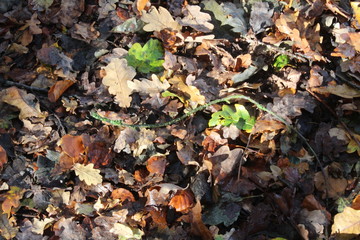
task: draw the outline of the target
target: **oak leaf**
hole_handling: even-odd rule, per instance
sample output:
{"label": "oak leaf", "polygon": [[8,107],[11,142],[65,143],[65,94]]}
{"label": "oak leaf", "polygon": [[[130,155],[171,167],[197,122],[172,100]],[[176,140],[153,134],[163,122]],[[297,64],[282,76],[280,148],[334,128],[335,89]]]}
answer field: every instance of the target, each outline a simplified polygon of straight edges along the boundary
{"label": "oak leaf", "polygon": [[15,186],[11,186],[10,190],[1,196],[6,200],[3,201],[1,206],[2,212],[8,214],[9,217],[12,211],[12,208],[18,208],[20,205],[20,201],[22,198],[25,191],[25,190]]}
{"label": "oak leaf", "polygon": [[10,87],[10,88],[2,90],[0,93],[0,102],[4,102],[14,106],[20,110],[19,118],[20,120],[24,120],[26,118],[32,117],[41,118],[45,118],[46,114],[42,112],[41,112],[39,103],[35,103],[34,101],[35,99],[35,95],[26,93],[26,91],[18,89],[17,87]]}
{"label": "oak leaf", "polygon": [[94,169],[94,164],[91,163],[87,165],[77,163],[73,166],[73,170],[74,170],[76,175],[78,176],[80,180],[85,182],[88,185],[96,185],[101,183],[102,181],[102,177],[100,174],[100,170],[96,169]]}
{"label": "oak leaf", "polygon": [[350,207],[346,207],[343,212],[336,214],[334,218],[334,223],[332,226],[332,234],[346,234],[359,235],[360,233],[360,210],[356,210]]}
{"label": "oak leaf", "polygon": [[160,80],[157,76],[153,74],[151,77],[151,80],[147,79],[136,80],[136,79],[132,81],[128,81],[128,87],[133,90],[131,91],[134,92],[139,92],[141,96],[142,95],[149,95],[150,97],[154,96],[158,93],[162,92],[166,90],[170,87],[170,85],[165,79],[162,83]]}
{"label": "oak leaf", "polygon": [[205,98],[195,86],[188,86],[185,82],[185,77],[181,75],[177,75],[170,79],[169,78],[169,83],[171,83],[173,87],[177,88],[177,89],[190,97],[191,104],[196,106],[198,104],[205,104]]}
{"label": "oak leaf", "polygon": [[129,107],[132,99],[130,95],[132,91],[128,86],[127,81],[131,80],[135,77],[136,73],[133,67],[127,65],[127,60],[123,59],[114,58],[104,69],[106,71],[106,75],[103,79],[102,83],[108,87],[109,93],[115,95],[115,100],[119,105],[121,107]]}
{"label": "oak leaf", "polygon": [[170,13],[165,8],[161,7],[160,6],[158,11],[155,7],[151,7],[149,11],[150,12],[147,12],[143,10],[141,20],[147,24],[143,27],[143,30],[149,32],[156,31],[160,31],[166,28],[170,28],[171,29],[180,31],[181,29],[181,25],[173,19]]}
{"label": "oak leaf", "polygon": [[207,13],[204,13],[200,11],[202,9],[198,6],[192,5],[187,5],[183,10],[183,12],[185,16],[183,19],[179,20],[179,23],[183,26],[189,26],[193,28],[198,31],[203,32],[205,33],[210,32],[214,29],[214,25],[208,22],[212,21],[211,20],[211,16]]}

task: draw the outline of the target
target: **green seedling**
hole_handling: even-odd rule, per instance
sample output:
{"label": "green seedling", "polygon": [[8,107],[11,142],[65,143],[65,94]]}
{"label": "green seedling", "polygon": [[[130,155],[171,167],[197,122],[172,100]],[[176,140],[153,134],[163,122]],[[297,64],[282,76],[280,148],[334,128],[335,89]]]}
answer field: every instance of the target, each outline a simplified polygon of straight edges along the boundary
{"label": "green seedling", "polygon": [[133,44],[128,53],[126,59],[129,65],[135,68],[140,72],[143,73],[156,72],[160,72],[163,68],[162,64],[164,63],[163,56],[164,58],[164,50],[159,40],[154,39],[150,39],[143,47],[138,43]]}
{"label": "green seedling", "polygon": [[287,55],[282,54],[282,55],[277,56],[273,64],[273,66],[274,66],[276,70],[280,70],[286,66],[289,66],[290,59],[289,58]]}
{"label": "green seedling", "polygon": [[239,104],[235,104],[234,109],[228,105],[224,105],[222,106],[222,110],[217,112],[213,113],[210,120],[209,121],[209,126],[211,127],[219,125],[226,126],[230,126],[231,124],[235,125],[238,129],[243,130],[250,133],[255,123],[255,118],[249,114],[249,113],[244,106]]}

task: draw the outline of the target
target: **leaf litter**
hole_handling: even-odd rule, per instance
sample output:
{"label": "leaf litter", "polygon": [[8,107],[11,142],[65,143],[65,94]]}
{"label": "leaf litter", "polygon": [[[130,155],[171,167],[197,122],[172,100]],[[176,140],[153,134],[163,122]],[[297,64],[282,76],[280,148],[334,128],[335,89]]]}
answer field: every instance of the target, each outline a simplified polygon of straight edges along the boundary
{"label": "leaf litter", "polygon": [[[214,0],[194,1],[108,1],[32,0],[20,2],[7,0],[0,4],[0,161],[0,235],[5,239],[231,239],[326,239],[349,239],[358,235],[360,155],[359,101],[360,91],[359,2],[303,1],[218,1]],[[245,101],[232,101],[212,105],[172,125],[155,129],[118,127],[90,118],[90,111],[99,109],[102,116],[132,124],[157,124],[169,121],[211,101],[234,93],[249,96],[296,128],[303,137],[275,118]]]}

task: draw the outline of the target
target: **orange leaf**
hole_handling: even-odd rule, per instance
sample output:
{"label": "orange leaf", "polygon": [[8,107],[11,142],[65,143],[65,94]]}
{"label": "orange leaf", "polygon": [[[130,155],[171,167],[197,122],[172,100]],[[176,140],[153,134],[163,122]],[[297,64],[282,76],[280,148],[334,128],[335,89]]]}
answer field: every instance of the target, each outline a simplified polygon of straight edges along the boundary
{"label": "orange leaf", "polygon": [[166,156],[162,155],[160,156],[154,156],[150,157],[147,161],[147,165],[146,167],[149,172],[152,173],[163,175],[165,171],[166,165]]}
{"label": "orange leaf", "polygon": [[63,136],[60,141],[60,145],[63,151],[64,152],[71,157],[75,158],[80,156],[80,154],[84,153],[85,148],[83,144],[83,141],[82,136],[73,136],[68,134],[64,136]]}
{"label": "orange leaf", "polygon": [[57,81],[50,89],[48,92],[48,98],[50,102],[56,102],[61,95],[71,86],[75,83],[74,82],[70,80],[60,80],[62,81]]}
{"label": "orange leaf", "polygon": [[5,199],[2,204],[2,211],[10,216],[12,208],[16,208],[19,207],[20,203],[20,199],[22,199],[23,193],[26,191],[16,186],[11,186],[9,191],[2,196],[5,198]]}
{"label": "orange leaf", "polygon": [[178,190],[172,199],[170,200],[169,205],[170,206],[174,208],[177,212],[187,212],[194,204],[194,197],[191,191],[186,189],[184,190]]}
{"label": "orange leaf", "polygon": [[7,154],[4,148],[0,145],[0,170],[2,170],[4,164],[6,164],[8,160],[7,155]]}
{"label": "orange leaf", "polygon": [[134,203],[135,199],[133,195],[129,190],[123,188],[119,188],[112,191],[111,196],[113,199],[118,199],[123,202],[123,201],[128,200]]}
{"label": "orange leaf", "polygon": [[150,0],[137,0],[136,3],[137,10],[139,11],[140,15],[141,15],[142,10],[144,10],[149,1]]}
{"label": "orange leaf", "polygon": [[351,207],[356,210],[360,210],[360,194],[358,194],[353,201]]}

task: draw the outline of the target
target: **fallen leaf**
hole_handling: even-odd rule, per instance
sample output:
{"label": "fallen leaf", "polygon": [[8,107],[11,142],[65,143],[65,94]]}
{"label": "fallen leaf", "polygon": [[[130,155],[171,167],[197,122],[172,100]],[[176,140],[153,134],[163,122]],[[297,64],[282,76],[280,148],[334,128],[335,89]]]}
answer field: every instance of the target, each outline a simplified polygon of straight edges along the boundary
{"label": "fallen leaf", "polygon": [[136,0],[136,7],[139,13],[140,12],[141,14],[142,10],[144,10],[147,5],[149,5],[149,2],[151,1],[147,0]]}
{"label": "fallen leaf", "polygon": [[74,82],[70,80],[60,80],[62,81],[58,81],[49,89],[48,94],[48,98],[50,102],[56,102],[59,98],[68,88],[74,84]]}
{"label": "fallen leaf", "polygon": [[65,75],[69,74],[72,69],[73,63],[73,59],[72,59],[67,56],[56,47],[54,46],[48,46],[47,44],[43,44],[42,48],[36,52],[36,55],[39,60],[44,63],[49,65],[54,66],[58,69],[61,69],[64,73]]}
{"label": "fallen leaf", "polygon": [[354,199],[352,202],[351,208],[355,209],[356,210],[360,210],[360,194],[358,194]]}
{"label": "fallen leaf", "polygon": [[136,73],[133,67],[127,65],[127,61],[125,59],[113,58],[111,61],[104,69],[106,71],[106,75],[103,79],[102,83],[108,87],[109,93],[115,95],[115,100],[119,105],[121,107],[125,107],[125,108],[129,107],[132,99],[130,96],[132,90],[128,86],[127,81],[131,80],[135,77]]}
{"label": "fallen leaf", "polygon": [[35,97],[33,94],[27,93],[23,90],[21,90],[16,87],[12,87],[5,89],[0,92],[0,101],[7,103],[13,106],[14,106],[20,110],[19,119],[22,120],[32,117],[40,118],[44,118],[46,117],[46,113],[41,112],[39,103],[34,103]]}
{"label": "fallen leaf", "polygon": [[143,30],[149,32],[158,31],[158,32],[166,28],[171,28],[169,29],[180,31],[182,27],[179,23],[174,20],[169,12],[165,8],[161,7],[160,6],[158,11],[153,5],[148,12],[147,12],[143,10],[142,13],[141,20],[147,24],[143,27]]}
{"label": "fallen leaf", "polygon": [[43,235],[44,231],[48,226],[49,228],[49,224],[55,221],[55,219],[51,218],[45,218],[44,220],[40,220],[36,218],[34,218],[33,224],[33,228],[30,230],[33,232],[40,235]]}
{"label": "fallen leaf", "polygon": [[79,157],[80,154],[84,153],[85,149],[83,142],[82,136],[75,136],[67,134],[68,135],[65,135],[60,139],[59,144],[61,147],[63,152],[64,152],[69,156],[73,158]]}
{"label": "fallen leaf", "polygon": [[9,218],[7,215],[8,214],[1,214],[0,217],[0,230],[1,236],[8,240],[13,239],[17,234],[19,230],[19,227],[16,226],[16,221],[14,217]]}
{"label": "fallen leaf", "polygon": [[358,23],[359,25],[360,23],[360,3],[355,1],[351,1],[353,2],[350,2],[350,4],[353,10],[354,16],[356,20]]}
{"label": "fallen leaf", "polygon": [[133,228],[128,226],[128,225],[120,223],[115,223],[111,229],[110,228],[110,232],[116,234],[118,237],[118,239],[142,239],[142,237],[144,234],[144,232],[137,228]]}
{"label": "fallen leaf", "polygon": [[4,164],[6,164],[8,161],[7,154],[4,148],[0,145],[0,172],[3,168]]}
{"label": "fallen leaf", "polygon": [[195,107],[199,104],[201,105],[205,104],[205,98],[196,87],[192,86],[189,86],[185,84],[185,76],[181,75],[177,75],[170,79],[169,78],[169,83],[178,90],[180,91],[189,97],[190,97],[190,101],[192,102],[192,106],[196,106]]}
{"label": "fallen leaf", "polygon": [[111,194],[111,198],[116,199],[118,199],[123,202],[126,200],[133,202],[135,201],[135,199],[132,193],[128,190],[124,188],[116,188],[118,189],[114,189]]}
{"label": "fallen leaf", "polygon": [[94,169],[94,164],[91,163],[87,165],[77,163],[73,166],[73,170],[74,170],[76,175],[78,176],[80,180],[85,182],[88,185],[96,185],[102,183],[102,177],[100,174],[100,170],[96,169]]}
{"label": "fallen leaf", "polygon": [[360,97],[360,91],[345,84],[340,85],[336,85],[330,84],[328,86],[324,87],[312,88],[311,90],[318,93],[323,94],[332,94],[345,98],[349,99],[353,98]]}
{"label": "fallen leaf", "polygon": [[339,213],[334,216],[334,223],[332,226],[332,230],[331,235],[336,235],[340,236],[335,238],[337,239],[342,239],[340,234],[347,234],[351,235],[346,239],[350,239],[352,237],[359,236],[360,232],[360,210],[356,210],[350,207],[346,207],[343,212]]}
{"label": "fallen leaf", "polygon": [[37,13],[34,13],[31,18],[31,19],[26,21],[26,22],[29,27],[31,33],[36,35],[37,34],[41,34],[42,32],[41,27],[40,29],[37,25],[41,23],[37,18],[38,17]]}
{"label": "fallen leaf", "polygon": [[208,13],[204,13],[199,10],[201,10],[200,6],[190,5],[186,5],[183,9],[182,11],[185,17],[179,20],[179,23],[183,26],[189,26],[193,28],[198,31],[203,32],[205,33],[210,32],[214,29],[214,25],[210,23],[211,19],[211,17]]}
{"label": "fallen leaf", "polygon": [[9,218],[10,216],[13,208],[18,208],[20,205],[20,201],[22,198],[25,191],[24,189],[15,186],[11,186],[9,191],[2,195],[3,200],[4,199],[1,205],[2,212],[8,214]]}
{"label": "fallen leaf", "polygon": [[118,0],[99,0],[99,3],[98,3],[100,7],[98,9],[99,15],[98,19],[102,19],[107,17],[109,13],[110,12],[115,10],[116,8],[116,2],[117,4]]}
{"label": "fallen leaf", "polygon": [[200,236],[201,236],[202,239],[213,239],[213,237],[211,233],[207,227],[205,225],[202,219],[202,213],[201,215],[202,210],[202,207],[200,201],[197,201],[195,205],[192,209],[190,214],[191,218],[191,230],[195,235]]}
{"label": "fallen leaf", "polygon": [[325,179],[321,171],[317,172],[314,177],[314,181],[316,189],[322,192],[324,192],[323,193],[322,197],[325,198],[326,196],[330,198],[337,199],[344,194],[345,191],[348,184],[346,179],[342,177],[340,178],[335,178],[329,175],[329,166],[328,166],[324,168],[325,175]]}
{"label": "fallen leaf", "polygon": [[183,189],[185,190],[178,190],[175,194],[171,199],[168,205],[172,207],[178,212],[186,213],[187,212],[193,207],[195,202],[193,193],[188,189]]}
{"label": "fallen leaf", "polygon": [[147,170],[151,173],[163,175],[164,174],[167,163],[165,155],[154,155],[147,160],[147,164],[146,166]]}
{"label": "fallen leaf", "polygon": [[272,20],[272,17],[274,12],[274,8],[270,6],[268,2],[263,2],[259,1],[261,2],[255,2],[252,6],[252,8],[250,16],[250,22],[249,22],[255,34],[257,34],[266,31],[266,29],[274,24]]}
{"label": "fallen leaf", "polygon": [[60,239],[68,239],[85,240],[86,238],[86,232],[84,228],[78,222],[74,220],[74,217],[67,218],[63,217],[61,217],[59,221],[58,221],[54,224],[53,229],[57,237],[58,235]]}
{"label": "fallen leaf", "polygon": [[62,0],[61,3],[60,10],[56,17],[58,18],[61,23],[67,27],[70,27],[74,25],[77,21],[78,17],[84,12],[85,8],[85,0],[74,1],[70,0]]}
{"label": "fallen leaf", "polygon": [[352,134],[354,135],[352,136],[358,140],[356,141],[352,138],[351,137],[349,144],[348,142],[347,151],[349,153],[357,152],[357,153],[360,157],[360,147],[358,143],[360,140],[360,135],[356,134]]}
{"label": "fallen leaf", "polygon": [[166,90],[170,87],[170,85],[166,79],[162,83],[160,80],[155,74],[152,74],[151,79],[152,80],[147,79],[143,79],[130,81],[127,82],[128,86],[132,91],[133,92],[139,92],[140,94],[145,96],[148,95],[151,97],[155,96],[157,94],[162,92]]}

